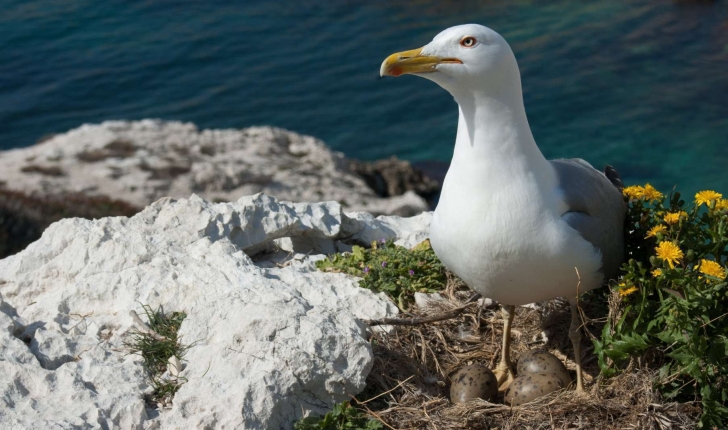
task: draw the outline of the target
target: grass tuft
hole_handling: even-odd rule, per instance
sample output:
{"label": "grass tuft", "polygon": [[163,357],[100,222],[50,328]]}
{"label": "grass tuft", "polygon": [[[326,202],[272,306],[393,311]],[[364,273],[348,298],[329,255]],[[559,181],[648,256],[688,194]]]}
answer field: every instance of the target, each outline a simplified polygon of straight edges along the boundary
{"label": "grass tuft", "polygon": [[179,388],[187,379],[169,376],[165,378],[163,374],[167,371],[168,361],[173,355],[181,360],[191,345],[183,345],[180,341],[177,334],[186,315],[182,312],[173,312],[167,315],[161,306],[156,311],[147,305],[141,305],[147,318],[147,326],[165,339],[159,339],[148,333],[138,330],[133,331],[130,335],[131,340],[124,343],[131,353],[141,355],[144,360],[144,366],[154,390],[147,400],[153,406],[171,404],[172,399]]}

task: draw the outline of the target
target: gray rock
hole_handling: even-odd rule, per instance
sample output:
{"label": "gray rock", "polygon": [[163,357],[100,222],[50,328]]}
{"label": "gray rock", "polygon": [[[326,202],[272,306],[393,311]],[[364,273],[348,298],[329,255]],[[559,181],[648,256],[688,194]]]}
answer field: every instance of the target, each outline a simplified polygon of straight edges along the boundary
{"label": "gray rock", "polygon": [[413,192],[381,198],[368,186],[363,178],[350,171],[347,160],[341,153],[330,150],[321,140],[273,127],[252,127],[244,129],[198,130],[194,124],[170,121],[143,120],[139,121],[109,121],[96,125],[85,125],[26,148],[2,152],[0,159],[0,181],[7,189],[35,195],[41,194],[52,195],[81,192],[91,196],[108,196],[141,208],[163,197],[183,198],[195,193],[210,201],[236,201],[239,196],[263,192],[284,201],[337,201],[348,210],[360,210],[376,214],[415,215],[429,208],[424,199]]}
{"label": "gray rock", "polygon": [[349,160],[349,166],[352,171],[363,178],[369,186],[379,195],[385,197],[400,195],[408,191],[413,191],[420,195],[427,197],[434,196],[440,189],[440,184],[435,180],[430,178],[421,170],[411,165],[408,161],[400,160],[396,157],[369,162],[354,160]]}
{"label": "gray rock", "polygon": [[[431,213],[412,218],[378,217],[363,213],[346,214],[338,203],[284,203],[261,193],[229,203],[210,203],[196,196],[184,200],[160,199],[132,218],[116,217],[96,220],[66,219],[51,225],[39,240],[18,254],[0,261],[0,391],[0,422],[12,428],[121,428],[125,429],[210,428],[291,428],[294,420],[311,413],[321,413],[362,390],[373,361],[362,320],[396,315],[398,309],[382,295],[358,287],[356,277],[317,271],[312,263],[323,256],[300,253],[341,248],[389,236],[409,246],[426,237]],[[178,334],[190,347],[180,376],[188,379],[174,397],[172,409],[148,410],[143,397],[151,392],[140,357],[129,354],[124,345],[134,324],[128,311],[139,310],[140,303],[188,314]]]}

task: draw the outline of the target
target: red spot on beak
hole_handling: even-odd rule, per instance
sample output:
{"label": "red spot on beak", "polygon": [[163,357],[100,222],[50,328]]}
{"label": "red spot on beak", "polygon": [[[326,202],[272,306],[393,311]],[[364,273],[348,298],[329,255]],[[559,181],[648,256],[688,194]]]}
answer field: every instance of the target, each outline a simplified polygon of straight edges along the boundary
{"label": "red spot on beak", "polygon": [[394,67],[390,70],[390,74],[395,77],[402,75],[403,71],[401,67]]}

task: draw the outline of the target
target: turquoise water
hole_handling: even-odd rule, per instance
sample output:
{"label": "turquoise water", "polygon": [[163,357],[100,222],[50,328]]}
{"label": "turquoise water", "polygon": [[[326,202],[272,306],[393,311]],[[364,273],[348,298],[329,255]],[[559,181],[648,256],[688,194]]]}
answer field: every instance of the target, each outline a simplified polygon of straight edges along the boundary
{"label": "turquoise water", "polygon": [[457,108],[449,95],[429,81],[408,76],[396,79],[378,79],[379,64],[391,52],[422,46],[441,30],[454,24],[480,22],[502,33],[513,47],[522,72],[526,108],[537,142],[548,157],[582,157],[596,165],[613,164],[629,182],[651,182],[665,191],[674,186],[691,193],[701,188],[713,188],[728,193],[728,6],[725,1],[688,3],[681,2],[613,0],[588,3],[572,1],[271,1],[261,2],[182,1],[0,0],[0,148],[27,147],[46,134],[62,132],[84,123],[115,119],[159,118],[192,121],[203,127],[240,127],[269,124],[320,137],[331,146],[354,158],[372,159],[395,155],[412,160],[450,160],[455,132]]}

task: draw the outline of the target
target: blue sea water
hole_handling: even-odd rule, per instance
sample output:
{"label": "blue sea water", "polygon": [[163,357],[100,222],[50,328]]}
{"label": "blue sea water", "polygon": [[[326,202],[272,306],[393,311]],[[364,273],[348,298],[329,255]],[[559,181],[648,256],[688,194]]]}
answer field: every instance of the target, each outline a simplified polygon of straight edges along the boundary
{"label": "blue sea water", "polygon": [[390,53],[424,45],[440,30],[459,23],[483,23],[504,35],[513,48],[521,68],[526,108],[536,140],[547,157],[583,157],[597,166],[613,164],[630,183],[650,182],[666,191],[675,185],[689,194],[707,187],[728,193],[728,6],[725,1],[679,2],[664,0],[613,0],[596,2],[519,0],[453,1],[420,0],[360,1],[311,1],[53,0],[0,1],[0,149],[29,146],[45,135],[66,131],[84,123],[115,119],[160,118],[193,121],[203,128],[238,128],[253,125],[273,125],[316,136],[349,156],[368,160],[394,155],[411,160],[450,160],[458,112],[450,95],[432,83],[415,77],[378,79],[379,64]]}

